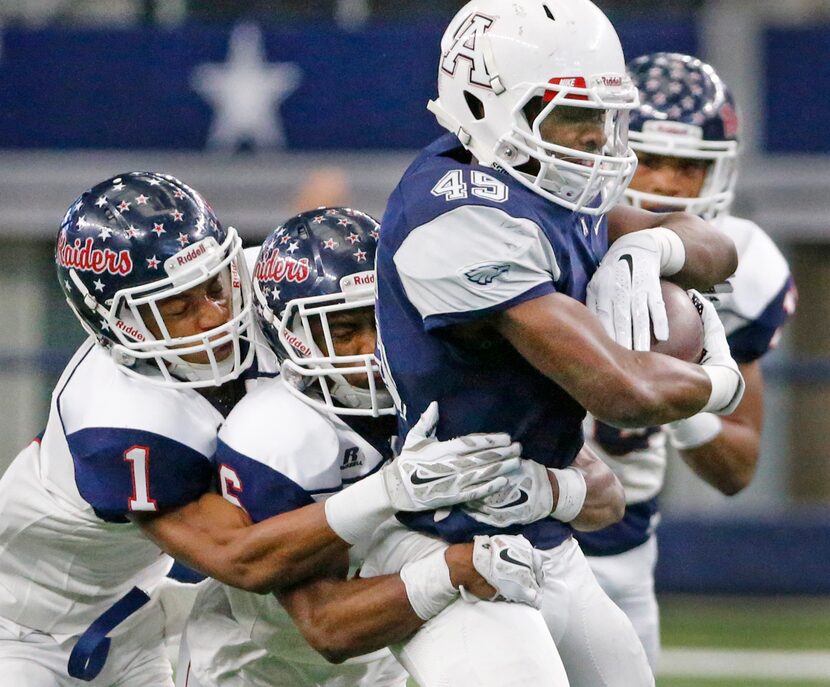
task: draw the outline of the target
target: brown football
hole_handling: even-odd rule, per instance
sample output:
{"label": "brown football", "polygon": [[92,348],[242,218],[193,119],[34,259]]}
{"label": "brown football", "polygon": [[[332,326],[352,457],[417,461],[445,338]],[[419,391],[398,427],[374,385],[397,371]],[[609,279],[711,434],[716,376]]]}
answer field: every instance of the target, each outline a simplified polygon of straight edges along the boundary
{"label": "brown football", "polygon": [[689,362],[698,363],[703,353],[704,334],[702,321],[696,307],[684,289],[668,281],[661,281],[662,290],[669,326],[669,340],[662,342],[657,342],[652,335],[651,350],[668,355]]}

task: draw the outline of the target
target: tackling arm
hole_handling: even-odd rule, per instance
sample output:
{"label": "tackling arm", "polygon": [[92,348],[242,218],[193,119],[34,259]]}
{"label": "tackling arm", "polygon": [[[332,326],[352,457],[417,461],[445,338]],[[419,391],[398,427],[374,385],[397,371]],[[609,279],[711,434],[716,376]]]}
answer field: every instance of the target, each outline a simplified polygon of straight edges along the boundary
{"label": "tackling arm", "polygon": [[[339,663],[348,658],[368,653],[403,640],[412,634],[426,621],[417,615],[410,604],[405,584],[399,574],[391,574],[368,578],[345,579],[347,560],[341,556],[336,575],[314,579],[297,586],[280,590],[277,594],[279,601],[291,616],[301,633],[311,646],[330,662]],[[450,546],[444,554],[453,587],[457,588],[461,585],[482,598],[491,598],[497,592],[476,572],[472,562],[472,543]]]}
{"label": "tackling arm", "polygon": [[705,290],[716,284],[724,281],[734,273],[738,265],[737,250],[732,240],[724,233],[695,215],[683,212],[663,213],[655,213],[628,206],[617,206],[607,214],[608,222],[609,243],[627,234],[644,229],[664,227],[676,233],[680,238],[685,249],[685,261],[679,272],[666,278],[686,288]]}
{"label": "tackling arm", "polygon": [[[687,448],[678,447],[680,455],[698,476],[726,495],[734,495],[746,487],[753,478],[758,459],[763,421],[763,378],[760,364],[758,360],[739,366],[746,382],[746,391],[741,402],[732,414],[721,419],[720,431],[712,438],[700,445]],[[694,418],[682,422],[696,422]],[[675,434],[670,429],[670,437]]]}
{"label": "tackling arm", "polygon": [[576,529],[582,531],[593,531],[607,527],[621,520],[625,512],[625,495],[622,485],[613,471],[585,444],[570,467],[577,469],[582,473],[586,483],[586,497],[579,515],[569,523]]}
{"label": "tackling arm", "polygon": [[323,504],[314,504],[252,524],[246,513],[216,494],[206,494],[196,501],[167,513],[135,514],[131,517],[162,550],[189,566],[224,583],[250,591],[262,593],[293,584],[330,565],[332,560],[347,550],[348,546],[328,525]]}

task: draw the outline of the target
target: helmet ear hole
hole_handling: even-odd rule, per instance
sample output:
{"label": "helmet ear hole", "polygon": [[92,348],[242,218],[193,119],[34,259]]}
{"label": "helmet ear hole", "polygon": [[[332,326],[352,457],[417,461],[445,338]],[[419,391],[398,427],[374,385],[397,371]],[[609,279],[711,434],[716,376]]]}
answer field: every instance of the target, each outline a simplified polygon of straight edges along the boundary
{"label": "helmet ear hole", "polygon": [[546,15],[550,20],[555,21],[556,21],[555,17],[550,9],[547,5],[548,4],[543,4],[543,8]]}
{"label": "helmet ear hole", "polygon": [[468,91],[464,90],[464,97],[468,107],[474,119],[479,120],[483,119],[485,115],[484,104],[478,97]]}

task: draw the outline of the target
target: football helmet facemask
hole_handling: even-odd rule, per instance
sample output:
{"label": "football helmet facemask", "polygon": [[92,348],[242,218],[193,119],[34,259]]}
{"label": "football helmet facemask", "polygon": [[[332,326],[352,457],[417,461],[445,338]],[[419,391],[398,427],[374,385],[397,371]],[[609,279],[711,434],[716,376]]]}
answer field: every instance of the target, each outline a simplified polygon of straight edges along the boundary
{"label": "football helmet facemask", "polygon": [[[636,169],[636,156],[627,144],[628,111],[637,104],[637,92],[625,73],[623,53],[615,30],[601,11],[588,0],[474,0],[463,7],[443,34],[438,79],[438,98],[427,105],[442,126],[454,133],[481,164],[501,168],[534,192],[571,210],[600,215],[616,204]],[[600,145],[574,147],[543,136],[546,121],[559,106],[600,111]]]}
{"label": "football helmet facemask", "polygon": [[[224,229],[210,207],[198,193],[172,176],[148,172],[129,172],[100,183],[81,195],[67,210],[58,233],[55,258],[59,282],[68,303],[86,331],[108,350],[121,370],[160,385],[191,388],[217,386],[235,378],[251,364],[255,348],[245,341],[254,322],[252,292],[242,254],[241,240],[233,228]],[[161,300],[183,293],[216,278],[222,280],[231,299],[229,320],[216,327],[186,336],[171,336],[158,307]],[[206,363],[187,362],[183,357],[206,353]],[[153,336],[144,318],[151,318],[161,338]]]}
{"label": "football helmet facemask", "polygon": [[[263,244],[254,269],[253,289],[257,304],[256,312],[262,331],[281,363],[281,370],[290,391],[308,404],[336,414],[375,416],[395,413],[390,395],[380,380],[379,366],[373,353],[338,356],[332,338],[329,315],[374,307],[375,257],[379,228],[378,223],[367,214],[347,208],[317,208],[295,216],[273,231]],[[346,376],[365,375],[365,383],[357,385],[349,383]],[[313,336],[316,329],[323,342],[319,346]]]}
{"label": "football helmet facemask", "polygon": [[692,56],[675,53],[655,53],[636,58],[629,63],[627,69],[640,94],[640,106],[630,114],[630,145],[636,152],[710,163],[699,196],[692,198],[683,198],[643,192],[628,188],[625,195],[632,204],[639,207],[646,203],[670,210],[683,210],[711,219],[728,210],[733,200],[737,171],[739,120],[732,94],[711,66]]}

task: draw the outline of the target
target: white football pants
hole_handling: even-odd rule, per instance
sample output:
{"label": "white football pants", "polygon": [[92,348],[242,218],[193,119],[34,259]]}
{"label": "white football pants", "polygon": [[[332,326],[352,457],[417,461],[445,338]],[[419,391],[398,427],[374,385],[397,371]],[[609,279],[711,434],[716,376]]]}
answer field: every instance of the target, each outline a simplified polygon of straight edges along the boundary
{"label": "white football pants", "polygon": [[621,554],[608,556],[590,556],[586,558],[600,585],[606,593],[623,611],[627,615],[639,637],[648,657],[651,668],[655,670],[659,659],[660,643],[659,611],[654,588],[654,571],[657,560],[657,544],[655,536],[651,536],[648,541],[637,547]]}
{"label": "white football pants", "polygon": [[[600,588],[575,540],[571,539],[545,553],[545,577],[542,611],[521,604],[480,602],[473,604],[458,600],[428,622],[406,642],[392,650],[421,687],[629,687],[653,687],[654,681],[645,653],[628,619]],[[447,543],[410,530],[391,520],[379,528],[361,572],[366,577],[397,572],[407,561],[418,559]]]}
{"label": "white football pants", "polygon": [[[67,662],[78,637],[58,638],[48,634],[32,631],[5,619],[0,619],[0,684],[21,687],[173,687],[172,669],[164,646],[162,623],[158,623],[156,641],[137,643],[130,634],[113,636],[106,663],[94,680],[87,682],[68,676]],[[146,625],[141,628],[143,634],[148,629]],[[152,624],[146,613],[145,617]]]}

